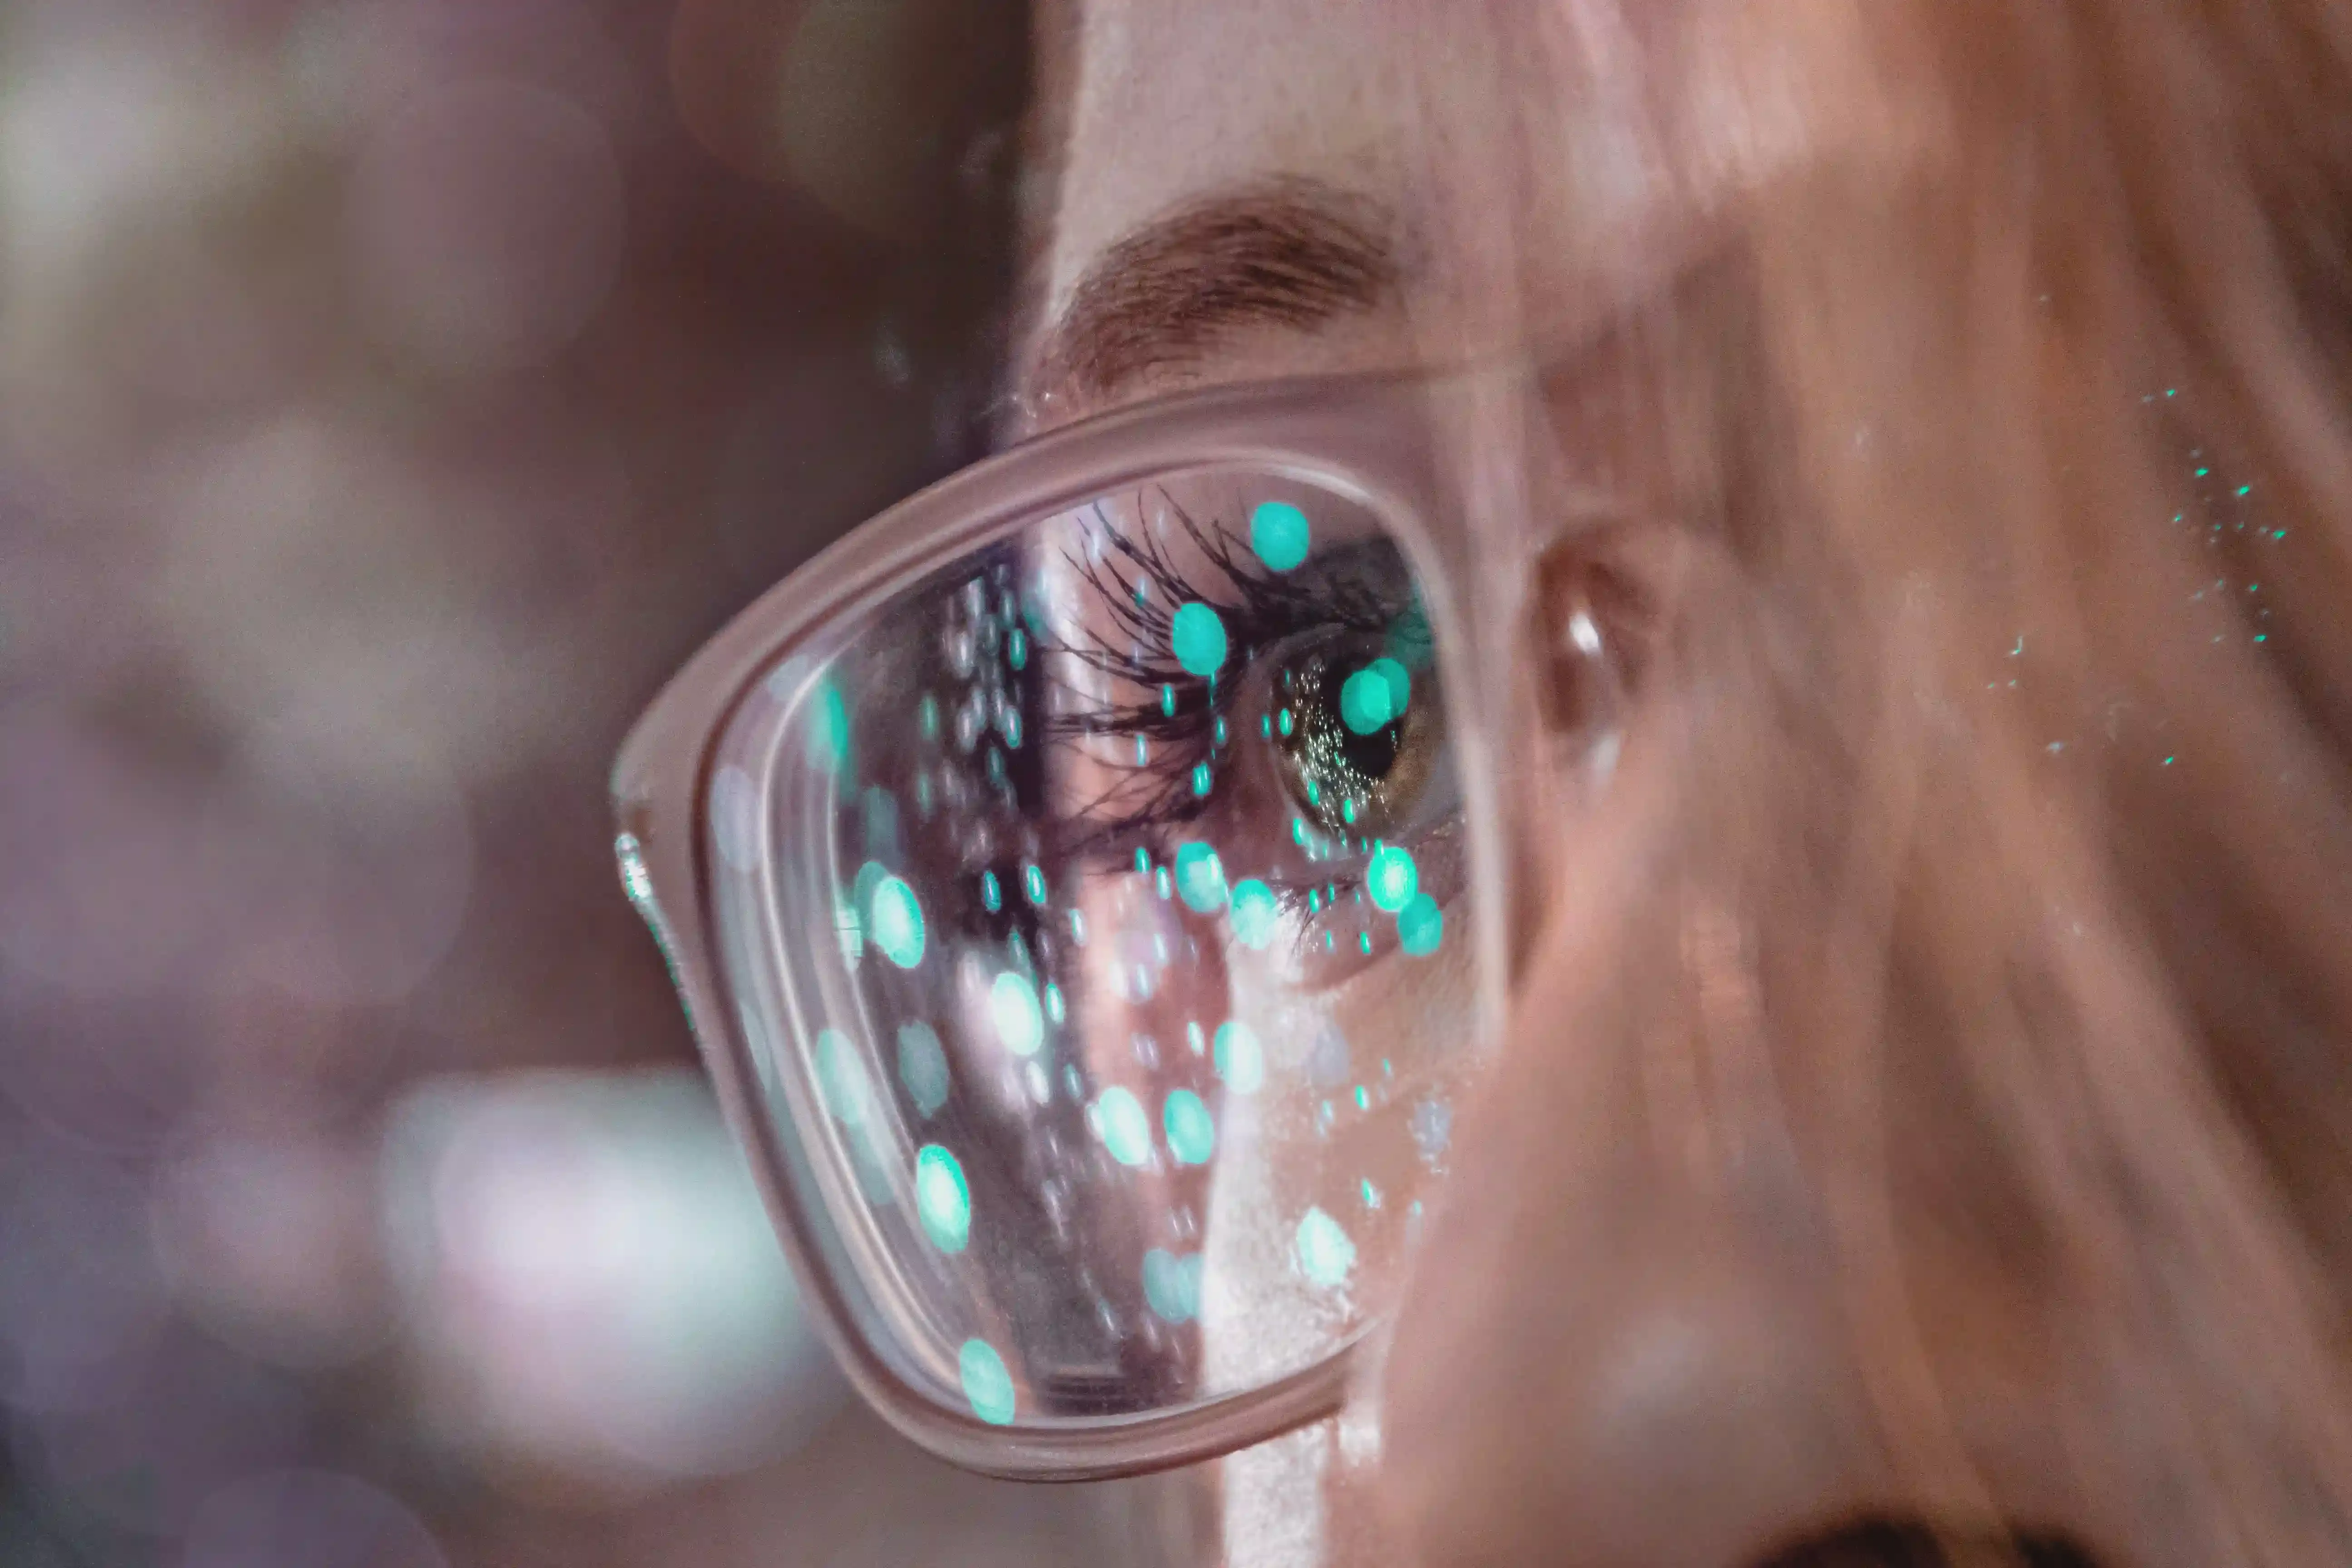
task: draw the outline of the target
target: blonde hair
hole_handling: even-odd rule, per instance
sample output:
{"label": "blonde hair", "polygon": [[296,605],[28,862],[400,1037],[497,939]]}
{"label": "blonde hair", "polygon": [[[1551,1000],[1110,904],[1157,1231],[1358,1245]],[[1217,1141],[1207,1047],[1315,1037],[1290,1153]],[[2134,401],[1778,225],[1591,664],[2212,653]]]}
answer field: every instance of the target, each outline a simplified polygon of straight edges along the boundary
{"label": "blonde hair", "polygon": [[[1643,500],[1693,543],[1644,660],[1625,776],[1671,797],[1632,816],[1665,876],[1625,882],[1611,964],[1522,979],[1638,1052],[1651,1140],[1717,1165],[1757,1139],[1786,1138],[1832,1236],[1854,1354],[1885,1451],[1923,1499],[1962,1513],[2011,1508],[1948,1410],[1950,1327],[1919,1269],[1923,1249],[1958,1255],[2022,1294],[2067,1381],[2050,1408],[2082,1491],[2112,1510],[2085,1527],[2202,1563],[2314,1564],[2352,1551],[2352,1414],[2343,1300],[2352,1265],[2352,5],[2323,0],[1878,0],[1739,8],[1749,41],[1835,34],[1885,111],[1856,143],[1749,181],[1712,216],[1730,237],[1669,301],[1631,304],[1596,353],[1618,469],[1657,476]],[[1592,95],[1594,15],[1561,0],[1522,96]],[[1694,181],[1690,142],[1660,132],[1653,177]],[[1499,6],[1493,31],[1524,38],[1528,13]],[[1618,18],[1657,61],[1675,47]]]}

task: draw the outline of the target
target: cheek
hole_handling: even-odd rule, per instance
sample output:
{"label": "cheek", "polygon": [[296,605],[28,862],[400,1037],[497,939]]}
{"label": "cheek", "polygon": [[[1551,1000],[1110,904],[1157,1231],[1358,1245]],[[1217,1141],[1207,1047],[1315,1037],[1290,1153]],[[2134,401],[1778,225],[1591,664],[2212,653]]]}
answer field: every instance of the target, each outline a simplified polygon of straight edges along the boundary
{"label": "cheek", "polygon": [[[1520,1560],[1539,1543],[1576,1540],[1591,1549],[1575,1561],[1738,1563],[1788,1499],[1811,1506],[1847,1485],[1859,1403],[1843,1372],[1843,1345],[1823,1329],[1841,1321],[1809,1200],[1791,1166],[1756,1159],[1733,1178],[1714,1165],[1672,1096],[1674,1068],[1698,1060],[1681,990],[1677,900],[1659,897],[1661,878],[1623,846],[1656,841],[1614,811],[1579,838],[1588,852],[1543,893],[1544,921],[1524,963],[1503,1037],[1455,1132],[1454,1168],[1431,1214],[1386,1367],[1382,1490],[1395,1530],[1433,1563]],[[1643,800],[1636,756],[1616,799]]]}
{"label": "cheek", "polygon": [[1844,1396],[1822,1397],[1838,1384],[1837,1346],[1811,1330],[1834,1311],[1805,1289],[1800,1253],[1675,1178],[1675,1162],[1659,1160],[1635,1086],[1603,1062],[1563,1068],[1563,1058],[1594,1042],[1542,1024],[1524,1008],[1500,1066],[1458,1128],[1456,1163],[1419,1255],[1387,1369],[1383,1491],[1394,1527],[1435,1563],[1517,1560],[1537,1543],[1577,1538],[1595,1561],[1732,1563],[1779,1500],[1831,1496],[1848,1471]]}

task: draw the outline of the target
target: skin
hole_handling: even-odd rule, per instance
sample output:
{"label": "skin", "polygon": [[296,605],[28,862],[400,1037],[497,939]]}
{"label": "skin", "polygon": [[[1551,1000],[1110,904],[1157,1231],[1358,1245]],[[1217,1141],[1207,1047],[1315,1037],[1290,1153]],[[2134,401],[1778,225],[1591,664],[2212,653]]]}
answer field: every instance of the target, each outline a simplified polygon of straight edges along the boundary
{"label": "skin", "polygon": [[[2053,1405],[2117,1418],[2096,1390],[2060,1387],[2041,1303],[1978,1241],[1929,1242],[1911,1261],[1917,1328],[1949,1376],[1912,1395],[1937,1407],[1954,1452],[1905,1457],[1903,1485],[1873,1434],[1874,1403],[1849,1342],[1857,1303],[1826,1265],[1816,1204],[1788,1151],[1763,1136],[1727,1178],[1643,1133],[1650,1063],[1579,1021],[1574,976],[1622,959],[1633,938],[1591,912],[1628,907],[1649,868],[1610,847],[1647,840],[1633,818],[1671,786],[1635,722],[1612,801],[1572,834],[1522,842],[1535,915],[1491,1089],[1457,1126],[1458,1167],[1433,1222],[1381,1388],[1367,1388],[1348,1442],[1311,1433],[1227,1462],[1228,1560],[1730,1565],[1757,1560],[1794,1534],[1871,1510],[2053,1521],[2104,1541],[2129,1531],[2050,1478],[2065,1472]],[[1062,185],[1039,261],[1045,342],[1106,250],[1178,208],[1268,179],[1307,178],[1365,195],[1397,215],[1406,281],[1392,300],[1306,331],[1248,327],[1113,385],[1077,389],[1046,374],[1029,388],[1040,427],[1187,386],[1433,360],[1576,337],[1616,302],[1671,288],[1706,244],[1790,173],[1825,157],[1897,156],[1906,135],[1901,114],[1862,86],[1833,5],[1644,9],[1634,26],[1604,5],[1561,4],[1520,43],[1583,71],[1589,91],[1526,99],[1455,8],[1419,0],[1198,0],[1182,7],[1091,0],[1060,63]],[[1675,178],[1643,177],[1614,84],[1645,81],[1655,142],[1681,161]],[[1546,549],[1541,504],[1522,509],[1486,542],[1500,575]],[[1590,390],[1571,379],[1547,386],[1542,411],[1570,449],[1590,428]],[[1526,660],[1547,658],[1566,608],[1536,603]],[[1486,216],[1504,205],[1516,214],[1509,245],[1497,247]],[[1740,1005],[1737,966],[1727,965],[1716,1005]],[[1528,146],[1570,150],[1531,174]],[[1319,1488],[1320,1529],[1296,1523]],[[1958,1134],[1948,1163],[1964,1169],[1974,1156]],[[1620,465],[1639,489],[1640,453]]]}

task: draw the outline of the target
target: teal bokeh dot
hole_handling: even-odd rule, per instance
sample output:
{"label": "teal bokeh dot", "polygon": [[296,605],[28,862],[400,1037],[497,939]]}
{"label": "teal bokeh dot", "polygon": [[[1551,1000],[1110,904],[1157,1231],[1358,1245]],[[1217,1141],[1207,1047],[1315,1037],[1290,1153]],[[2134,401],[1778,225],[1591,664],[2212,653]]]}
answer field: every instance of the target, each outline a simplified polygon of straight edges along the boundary
{"label": "teal bokeh dot", "polygon": [[1263,1086],[1265,1076],[1264,1051],[1253,1030],[1237,1019],[1220,1025],[1213,1037],[1213,1059],[1216,1071],[1232,1092],[1249,1095]]}
{"label": "teal bokeh dot", "polygon": [[1397,929],[1402,951],[1411,956],[1426,956],[1438,949],[1443,938],[1444,915],[1436,901],[1427,893],[1417,893],[1397,914]]}
{"label": "teal bokeh dot", "polygon": [[833,771],[846,758],[849,742],[849,722],[846,703],[838,687],[828,680],[818,689],[814,706],[806,722],[806,755],[811,765],[822,771]]}
{"label": "teal bokeh dot", "polygon": [[1373,660],[1368,668],[1368,672],[1377,674],[1389,689],[1389,711],[1391,720],[1402,718],[1409,707],[1412,687],[1411,676],[1406,667],[1394,658],[1384,656]]}
{"label": "teal bokeh dot", "polygon": [[1012,1377],[1000,1353],[985,1341],[974,1339],[963,1342],[959,1353],[960,1373],[964,1394],[975,1415],[984,1423],[998,1426],[1011,1425],[1017,1406]]}
{"label": "teal bokeh dot", "polygon": [[1180,846],[1173,856],[1174,883],[1185,904],[1198,913],[1212,914],[1223,907],[1229,895],[1221,861],[1213,846],[1200,842],[1192,842]]}
{"label": "teal bokeh dot", "polygon": [[1359,734],[1370,735],[1388,725],[1395,715],[1391,707],[1391,688],[1377,668],[1366,668],[1349,676],[1342,685],[1340,699],[1341,718],[1349,730]]}
{"label": "teal bokeh dot", "polygon": [[1013,1054],[1024,1058],[1034,1055],[1043,1044],[1045,1025],[1035,987],[1024,975],[1009,971],[999,973],[992,985],[991,995],[991,1016],[1003,1044]]}
{"label": "teal bokeh dot", "polygon": [[1375,906],[1384,912],[1394,914],[1405,908],[1418,892],[1418,870],[1411,853],[1398,846],[1384,846],[1374,852],[1366,872],[1366,889]]}
{"label": "teal bokeh dot", "polygon": [[915,892],[902,879],[890,875],[877,884],[871,896],[867,935],[891,963],[902,969],[912,969],[923,959],[926,942],[924,916]]}
{"label": "teal bokeh dot", "polygon": [[1205,1163],[1213,1155],[1215,1144],[1215,1130],[1213,1116],[1199,1095],[1186,1089],[1171,1092],[1164,1104],[1162,1122],[1168,1146],[1180,1164],[1196,1165]]}
{"label": "teal bokeh dot", "polygon": [[823,1100],[829,1111],[845,1125],[856,1127],[865,1123],[869,1105],[869,1085],[865,1068],[848,1037],[837,1028],[821,1029],[816,1041],[816,1072]]}
{"label": "teal bokeh dot", "polygon": [[1218,612],[1203,603],[1191,602],[1177,609],[1171,622],[1171,645],[1180,666],[1195,677],[1213,677],[1223,667],[1228,652],[1227,633]]}
{"label": "teal bokeh dot", "polygon": [[1299,508],[1287,502],[1266,501],[1254,509],[1249,527],[1252,549],[1270,571],[1289,572],[1306,561],[1311,544],[1308,519]]}
{"label": "teal bokeh dot", "polygon": [[1107,1089],[1095,1103],[1096,1128],[1106,1148],[1119,1163],[1131,1167],[1142,1165],[1150,1155],[1151,1144],[1149,1117],[1133,1093],[1121,1086]]}
{"label": "teal bokeh dot", "polygon": [[1345,1283],[1357,1258],[1354,1244],[1339,1223],[1318,1207],[1310,1207],[1298,1225],[1295,1241],[1295,1258],[1305,1278],[1320,1287],[1336,1288]]}
{"label": "teal bokeh dot", "polygon": [[1190,1321],[1198,1313],[1203,1258],[1198,1254],[1180,1258],[1160,1247],[1148,1251],[1142,1268],[1142,1280],[1147,1302],[1157,1315],[1172,1325]]}
{"label": "teal bokeh dot", "polygon": [[1235,938],[1244,946],[1257,951],[1266,948],[1273,940],[1278,919],[1278,908],[1274,893],[1263,880],[1248,878],[1232,888],[1230,898],[1230,920]]}
{"label": "teal bokeh dot", "polygon": [[902,1026],[898,1031],[898,1063],[900,1079],[919,1115],[928,1119],[945,1104],[951,1084],[945,1052],[936,1033],[926,1023],[915,1022]]}
{"label": "teal bokeh dot", "polygon": [[922,1147],[916,1161],[915,1194],[917,1210],[925,1232],[936,1247],[948,1254],[961,1252],[969,1239],[971,1215],[970,1190],[958,1159],[941,1145],[932,1144]]}

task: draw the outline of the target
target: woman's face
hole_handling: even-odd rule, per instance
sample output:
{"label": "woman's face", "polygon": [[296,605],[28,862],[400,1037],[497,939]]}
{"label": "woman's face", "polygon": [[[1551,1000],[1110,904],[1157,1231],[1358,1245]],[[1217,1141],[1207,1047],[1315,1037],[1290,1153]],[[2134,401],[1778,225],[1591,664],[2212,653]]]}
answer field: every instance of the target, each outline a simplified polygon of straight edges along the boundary
{"label": "woman's face", "polygon": [[[1817,1202],[1785,1146],[1700,1150],[1662,1131],[1661,1102],[1740,1092],[1703,1074],[1677,1082],[1593,1020],[1581,983],[1645,938],[1614,921],[1649,869],[1621,852],[1663,790],[1633,743],[1608,803],[1517,847],[1535,876],[1532,929],[1492,1080],[1454,1133],[1455,1168],[1432,1221],[1382,1384],[1379,1447],[1310,1433],[1227,1466],[1228,1550],[1238,1563],[1377,1559],[1404,1542],[1429,1562],[1738,1565],[1859,1515],[1984,1514],[2083,1528],[2077,1500],[2057,1494],[2045,1323],[1972,1241],[1912,1258],[1936,1295],[1900,1314],[1948,1381],[1906,1391],[1966,1452],[1903,1458],[1906,1476],[1950,1475],[1948,1495],[1895,1489],[1848,1345],[1874,1310],[1826,1267]],[[1498,25],[1443,0],[1196,0],[1181,6],[1088,0],[1048,60],[1062,175],[1041,258],[1043,309],[1028,405],[1045,426],[1189,385],[1416,363],[1578,334],[1613,308],[1660,292],[1781,174],[1838,142],[1891,145],[1901,121],[1857,83],[1832,7],[1714,7],[1701,19],[1664,7],[1526,4]],[[1681,912],[1704,1008],[1735,1025],[1747,1005],[1738,931]],[[1591,390],[1569,383],[1546,394],[1571,465]],[[1531,561],[1548,543],[1534,521],[1486,553]],[[1539,599],[1528,621],[1531,661],[1552,626]],[[1298,1516],[1319,1487],[1326,1524],[1310,1530]]]}

